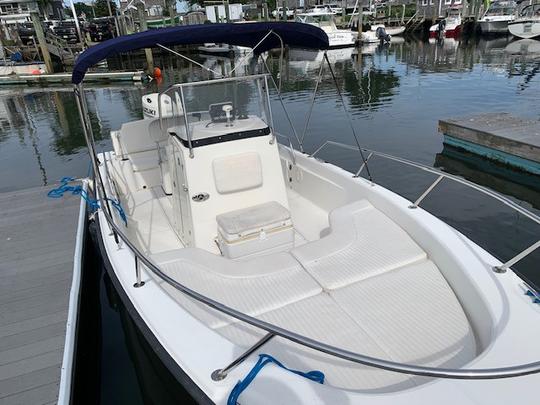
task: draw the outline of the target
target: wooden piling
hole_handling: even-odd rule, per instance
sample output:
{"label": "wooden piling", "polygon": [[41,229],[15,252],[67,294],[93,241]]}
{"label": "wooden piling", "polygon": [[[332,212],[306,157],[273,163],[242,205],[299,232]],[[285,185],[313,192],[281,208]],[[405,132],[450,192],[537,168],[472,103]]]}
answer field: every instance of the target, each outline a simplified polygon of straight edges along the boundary
{"label": "wooden piling", "polygon": [[[147,24],[145,7],[142,2],[137,3],[137,8],[139,17],[140,31],[145,31],[148,29]],[[151,48],[145,48],[145,52],[147,63],[147,74],[153,74],[154,66],[153,56]]]}
{"label": "wooden piling", "polygon": [[46,43],[45,36],[39,15],[37,12],[31,12],[30,14],[36,35],[46,68],[46,73],[50,74],[54,73],[51,57]]}

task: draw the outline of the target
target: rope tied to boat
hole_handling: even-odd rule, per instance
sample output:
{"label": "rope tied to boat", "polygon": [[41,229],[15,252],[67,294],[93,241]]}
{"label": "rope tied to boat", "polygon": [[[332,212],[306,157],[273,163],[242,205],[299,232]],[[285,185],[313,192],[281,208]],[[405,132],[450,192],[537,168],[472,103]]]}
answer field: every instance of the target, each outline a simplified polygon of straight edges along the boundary
{"label": "rope tied to boat", "polygon": [[323,372],[316,370],[305,372],[288,368],[279,361],[270,355],[266,354],[259,354],[259,358],[257,362],[243,380],[239,380],[232,390],[227,401],[227,405],[236,405],[240,395],[251,383],[264,366],[270,363],[273,363],[282,368],[295,374],[299,375],[317,383],[322,384],[324,383],[325,376]]}
{"label": "rope tied to boat", "polygon": [[[82,185],[70,185],[69,183],[79,180],[72,177],[63,177],[60,181],[60,185],[56,188],[50,190],[46,195],[50,198],[62,198],[64,194],[69,192],[73,195],[80,196],[86,201],[91,211],[95,211],[100,208],[99,201],[90,197],[87,191],[83,189]],[[119,201],[115,199],[106,198],[117,211],[124,224],[127,226],[127,218],[124,210]]]}

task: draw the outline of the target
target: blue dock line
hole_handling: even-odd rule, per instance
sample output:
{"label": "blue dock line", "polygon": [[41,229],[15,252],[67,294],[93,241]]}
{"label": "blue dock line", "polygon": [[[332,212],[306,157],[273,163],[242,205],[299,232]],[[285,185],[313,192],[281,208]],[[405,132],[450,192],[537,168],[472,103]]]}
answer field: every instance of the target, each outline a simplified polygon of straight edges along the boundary
{"label": "blue dock line", "polygon": [[284,369],[318,383],[322,384],[324,383],[325,375],[321,371],[315,370],[307,372],[304,372],[288,368],[276,359],[268,354],[259,354],[259,358],[257,362],[243,380],[241,380],[235,385],[230,394],[227,401],[227,405],[236,405],[240,395],[251,383],[264,366],[270,363],[273,363]]}
{"label": "blue dock line", "polygon": [[[87,203],[91,211],[96,211],[100,206],[99,201],[96,200],[89,197],[88,193],[85,191],[81,185],[69,185],[69,182],[75,181],[76,179],[72,177],[63,177],[60,181],[60,186],[54,189],[50,190],[46,195],[50,198],[62,198],[66,192],[71,192],[72,195],[80,195]],[[120,217],[127,227],[127,218],[125,212],[122,207],[119,201],[111,198],[106,198],[117,211]]]}

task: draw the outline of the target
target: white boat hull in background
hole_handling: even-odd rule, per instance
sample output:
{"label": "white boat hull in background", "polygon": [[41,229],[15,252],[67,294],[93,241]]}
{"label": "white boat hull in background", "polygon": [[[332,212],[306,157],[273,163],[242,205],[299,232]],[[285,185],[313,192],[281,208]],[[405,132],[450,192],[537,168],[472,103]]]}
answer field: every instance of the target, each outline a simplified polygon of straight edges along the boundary
{"label": "white boat hull in background", "polygon": [[482,33],[487,34],[504,34],[508,33],[508,25],[514,18],[499,20],[489,19],[485,18],[487,19],[482,19],[478,21],[479,26]]}
{"label": "white boat hull in background", "polygon": [[511,34],[517,37],[525,39],[529,39],[536,38],[540,37],[540,18],[536,19],[528,19],[518,20],[508,24],[508,28]]}
{"label": "white boat hull in background", "polygon": [[352,31],[348,30],[335,30],[327,33],[329,40],[329,47],[331,48],[350,47],[354,46],[357,38],[357,34]]}
{"label": "white boat hull in background", "polygon": [[373,25],[370,30],[362,33],[361,36],[361,41],[365,43],[376,43],[382,41],[377,35],[377,29],[381,27],[385,29],[386,34],[390,36],[390,38],[402,35],[405,31],[405,26],[393,27],[386,27],[381,24],[377,25]]}

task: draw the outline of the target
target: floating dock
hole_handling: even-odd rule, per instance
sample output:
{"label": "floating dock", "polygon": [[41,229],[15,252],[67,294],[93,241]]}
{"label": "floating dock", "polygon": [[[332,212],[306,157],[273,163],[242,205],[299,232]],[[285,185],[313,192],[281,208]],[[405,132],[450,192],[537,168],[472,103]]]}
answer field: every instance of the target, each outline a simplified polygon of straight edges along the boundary
{"label": "floating dock", "polygon": [[[71,84],[71,73],[57,73],[53,74],[44,74],[14,75],[0,76],[0,85],[29,84]],[[120,72],[117,71],[113,72],[103,72],[87,73],[85,76],[85,83],[90,82],[104,82],[127,81],[139,82],[148,80],[148,75],[142,71],[138,71]]]}
{"label": "floating dock", "polygon": [[540,121],[530,120],[514,116],[507,113],[488,113],[468,117],[439,120],[439,131],[444,134],[444,143],[456,147],[464,149],[471,152],[505,164],[540,176]]}
{"label": "floating dock", "polygon": [[80,198],[71,195],[60,199],[47,198],[48,188],[40,187],[27,190],[0,194],[0,312],[0,403],[4,405],[17,404],[68,404],[70,395],[81,266],[83,232],[78,232],[78,225],[82,223],[84,230],[85,207]]}

